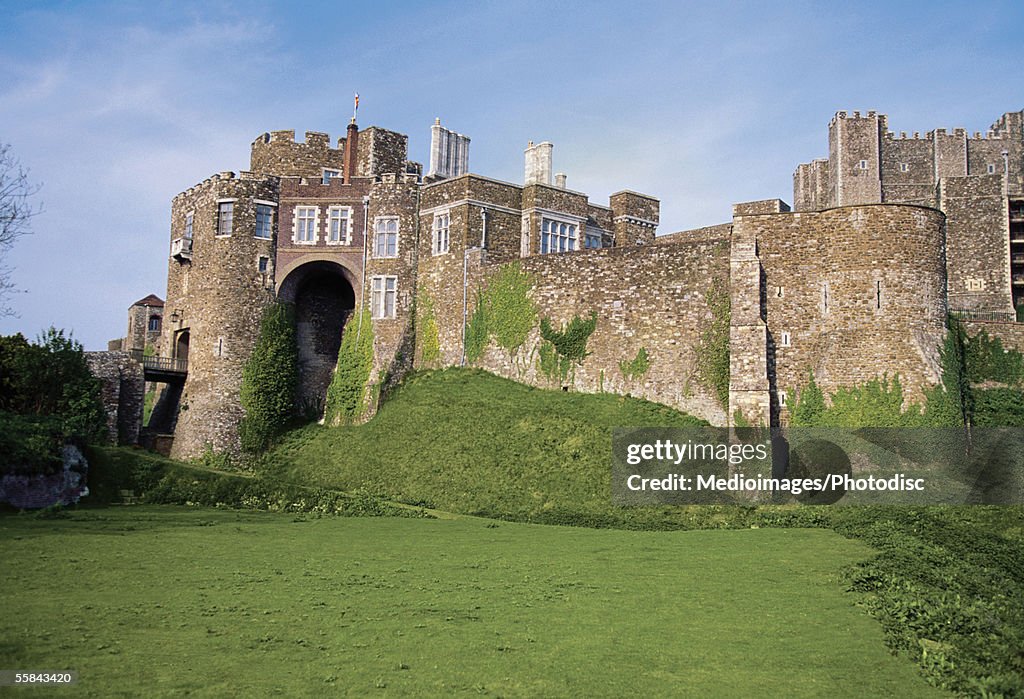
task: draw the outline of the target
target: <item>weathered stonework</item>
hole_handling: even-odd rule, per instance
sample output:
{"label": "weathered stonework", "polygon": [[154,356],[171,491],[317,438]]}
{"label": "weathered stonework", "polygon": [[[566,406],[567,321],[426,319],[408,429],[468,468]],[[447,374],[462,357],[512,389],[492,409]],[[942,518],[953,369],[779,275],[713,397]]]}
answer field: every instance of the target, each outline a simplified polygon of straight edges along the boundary
{"label": "weathered stonework", "polygon": [[[274,299],[296,304],[302,401],[316,409],[322,402],[346,324],[356,308],[368,307],[373,315],[374,361],[368,396],[379,395],[411,368],[463,365],[466,322],[480,295],[503,266],[516,261],[531,281],[530,300],[553,326],[597,314],[586,357],[563,387],[574,390],[629,393],[674,406],[723,425],[741,420],[774,425],[788,421],[788,402],[812,370],[824,392],[898,374],[909,402],[940,380],[938,355],[947,309],[1012,318],[1015,299],[1024,300],[1024,159],[1021,112],[1005,114],[985,137],[938,129],[922,137],[890,134],[885,115],[839,112],[829,125],[829,157],[799,166],[794,174],[795,212],[777,198],[736,204],[731,222],[655,237],[661,211],[658,199],[626,190],[612,194],[606,207],[566,187],[566,176],[552,173],[550,143],[528,146],[522,186],[467,173],[469,139],[439,126],[429,175],[407,157],[407,136],[374,126],[360,131],[353,121],[332,149],[328,135],[309,131],[301,144],[290,131],[269,133],[254,141],[249,173],[216,175],[176,197],[172,205],[172,245],[160,352],[166,357],[189,358],[172,451],[178,457],[237,447],[241,370],[255,341],[263,308]],[[716,317],[708,292],[715,287],[728,296],[731,308],[728,406],[698,370],[704,334]],[[535,326],[514,356],[491,343],[477,364],[516,380],[549,387],[553,380],[538,369],[539,329]],[[643,348],[651,360],[647,371],[636,377],[621,369]],[[231,200],[232,235],[218,235],[218,205]],[[256,234],[257,207],[270,224],[270,237]]]}
{"label": "weathered stonework", "polygon": [[116,444],[134,444],[138,442],[143,410],[145,386],[142,366],[127,352],[117,351],[87,352],[85,356],[90,370],[102,383],[101,398],[106,415],[110,440]]}

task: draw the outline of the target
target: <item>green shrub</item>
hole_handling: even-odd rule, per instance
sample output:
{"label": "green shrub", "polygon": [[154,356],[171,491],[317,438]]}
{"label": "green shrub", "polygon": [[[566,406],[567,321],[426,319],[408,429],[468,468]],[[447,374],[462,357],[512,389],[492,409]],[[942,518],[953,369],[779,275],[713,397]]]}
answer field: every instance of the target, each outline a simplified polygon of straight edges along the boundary
{"label": "green shrub", "polygon": [[261,321],[260,333],[255,346],[243,369],[240,399],[244,414],[239,430],[242,448],[252,454],[267,448],[276,436],[282,432],[295,414],[295,400],[298,383],[298,352],[294,314],[291,305],[278,302],[265,308]]}
{"label": "green shrub", "polygon": [[104,441],[107,437],[106,415],[101,400],[101,382],[90,372],[81,344],[60,330],[51,327],[30,345],[21,334],[0,338],[0,410],[23,415],[57,418],[62,436],[89,441]]}
{"label": "green shrub", "polygon": [[346,325],[343,334],[336,367],[327,394],[325,413],[325,423],[333,425],[352,422],[362,416],[366,409],[366,393],[373,365],[373,330],[370,310],[364,307],[352,316]]}
{"label": "green shrub", "polygon": [[25,416],[0,410],[0,474],[9,474],[28,475],[53,473],[61,470],[62,464],[61,448],[66,439],[59,418],[51,416]]}

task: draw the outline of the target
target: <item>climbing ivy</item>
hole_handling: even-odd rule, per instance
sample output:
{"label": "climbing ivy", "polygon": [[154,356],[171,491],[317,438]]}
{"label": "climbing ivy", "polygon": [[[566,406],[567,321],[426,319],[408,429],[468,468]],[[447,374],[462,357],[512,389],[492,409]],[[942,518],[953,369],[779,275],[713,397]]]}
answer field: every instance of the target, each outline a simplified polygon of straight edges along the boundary
{"label": "climbing ivy", "polygon": [[267,448],[275,437],[282,432],[294,415],[296,394],[298,383],[298,350],[294,313],[291,305],[278,302],[268,306],[263,313],[257,342],[243,369],[239,400],[245,413],[238,429],[242,449],[253,454]]}
{"label": "climbing ivy", "polygon": [[534,283],[531,275],[523,271],[518,263],[510,263],[502,267],[490,280],[485,291],[478,292],[475,310],[468,321],[466,331],[466,357],[468,363],[474,363],[481,357],[489,341],[493,339],[497,345],[508,352],[510,359],[515,359],[537,321],[537,310],[529,295]]}
{"label": "climbing ivy", "polygon": [[650,367],[650,361],[649,356],[645,347],[641,346],[633,360],[623,360],[619,362],[619,367],[622,374],[627,380],[637,380],[641,378],[646,374]]}
{"label": "climbing ivy", "polygon": [[999,338],[990,338],[986,331],[982,330],[978,335],[966,339],[964,349],[968,378],[972,384],[993,381],[1009,385],[1020,385],[1024,376],[1024,356],[1019,351],[1004,348]]}
{"label": "climbing ivy", "polygon": [[962,325],[954,318],[950,317],[946,336],[940,351],[942,374],[940,383],[925,391],[925,404],[911,403],[904,408],[903,391],[899,376],[877,378],[855,386],[840,389],[830,396],[830,404],[826,406],[823,393],[814,380],[813,371],[809,375],[809,383],[798,392],[798,398],[792,410],[791,417],[793,426],[854,427],[951,427],[962,426],[972,421],[974,401],[969,379],[968,353],[964,350],[967,340]]}
{"label": "climbing ivy", "polygon": [[575,373],[575,367],[581,365],[586,357],[590,354],[586,349],[589,338],[596,328],[597,318],[596,312],[592,312],[589,318],[584,319],[577,315],[565,326],[560,330],[555,330],[547,317],[540,320],[540,334],[543,341],[540,346],[538,361],[541,372],[551,380],[572,383]]}
{"label": "climbing ivy", "polygon": [[417,302],[417,308],[419,317],[420,355],[421,364],[426,366],[436,362],[440,359],[440,351],[439,332],[434,310],[432,298],[424,291],[420,292]]}
{"label": "climbing ivy", "polygon": [[721,279],[714,279],[704,295],[705,301],[712,314],[711,320],[702,333],[699,346],[697,364],[697,373],[700,380],[706,387],[712,390],[722,406],[727,407],[729,403],[730,343],[731,302],[728,290]]}
{"label": "climbing ivy", "polygon": [[366,387],[369,380],[373,364],[373,331],[370,310],[364,307],[352,315],[345,327],[338,356],[338,361],[327,393],[325,413],[325,423],[333,425],[351,422],[364,414],[366,407]]}
{"label": "climbing ivy", "polygon": [[497,344],[508,352],[510,356],[515,355],[525,342],[537,319],[537,311],[528,294],[533,287],[533,280],[529,274],[522,271],[518,263],[512,263],[502,267],[489,283],[486,296],[488,307],[489,330]]}

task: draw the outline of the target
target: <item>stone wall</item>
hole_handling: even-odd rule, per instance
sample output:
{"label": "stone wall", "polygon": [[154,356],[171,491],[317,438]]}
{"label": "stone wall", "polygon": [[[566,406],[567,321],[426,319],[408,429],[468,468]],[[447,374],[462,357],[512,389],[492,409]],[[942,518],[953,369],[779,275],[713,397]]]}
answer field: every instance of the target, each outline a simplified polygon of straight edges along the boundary
{"label": "stone wall", "polygon": [[855,111],[852,115],[840,110],[830,122],[829,128],[831,196],[829,206],[838,206],[877,203],[881,201],[880,156],[880,134],[884,129],[884,118],[871,111],[864,116]]}
{"label": "stone wall", "polygon": [[825,393],[887,375],[900,375],[906,399],[922,400],[924,389],[939,380],[938,350],[943,337],[946,313],[944,257],[943,253],[944,217],[938,210],[904,205],[879,205],[836,208],[822,212],[742,216],[734,220],[734,238],[754,235],[763,272],[764,317],[767,323],[769,365],[773,365],[772,388],[774,400],[782,404],[806,383],[810,369]]}
{"label": "stone wall", "polygon": [[[417,242],[421,233],[417,214],[418,192],[417,176],[384,174],[381,181],[372,185],[369,208],[370,228],[369,252],[366,263],[366,279],[362,297],[370,304],[373,315],[374,349],[374,365],[370,383],[378,383],[384,392],[411,368],[414,360],[413,315],[416,288]],[[374,242],[374,226],[378,220],[392,217],[398,218],[397,257],[381,257],[376,254]],[[379,308],[374,308],[372,291],[374,279],[393,277],[397,280],[394,317],[380,317]],[[371,411],[377,407],[371,404]]]}
{"label": "stone wall", "polygon": [[357,164],[355,176],[366,177],[374,177],[387,173],[405,173],[407,169],[407,147],[408,139],[407,135],[372,126],[359,132],[358,145],[356,160]]}
{"label": "stone wall", "polygon": [[[256,201],[277,202],[279,194],[279,179],[244,173],[221,173],[177,196],[172,203],[172,239],[183,235],[186,215],[193,214],[193,239],[191,260],[170,259],[165,310],[164,351],[171,356],[182,353],[183,337],[188,337],[188,374],[180,404],[172,455],[177,459],[199,456],[207,446],[216,450],[238,449],[238,425],[243,414],[239,399],[242,369],[258,336],[262,311],[273,299],[274,281],[273,272],[259,272],[260,257],[273,259],[279,223],[275,214],[272,239],[255,238]],[[232,235],[217,235],[218,200],[233,199]]]}
{"label": "stone wall", "polygon": [[626,190],[612,194],[609,198],[614,226],[614,240],[617,247],[644,245],[653,242],[660,219],[660,200],[650,196]]}
{"label": "stone wall", "polygon": [[[715,280],[727,289],[729,270],[728,246],[721,243],[694,243],[592,250],[529,257],[520,262],[522,270],[534,277],[532,297],[541,318],[548,318],[556,329],[576,316],[587,317],[593,310],[597,315],[597,326],[587,345],[590,354],[575,372],[572,390],[629,394],[660,402],[720,424],[725,423],[725,409],[696,373],[701,335],[713,319],[705,294]],[[479,362],[484,368],[510,378],[539,386],[558,388],[538,370],[539,328],[535,327],[521,352],[514,358],[492,344]],[[445,359],[461,356],[461,307],[454,313],[437,317],[443,345],[456,337],[459,344],[446,350]],[[470,261],[470,289],[483,285],[500,268],[473,254]],[[620,370],[620,362],[633,360],[642,346],[648,353],[651,367],[643,377],[630,380]],[[476,305],[471,296],[470,311]]]}
{"label": "stone wall", "polygon": [[657,245],[696,242],[707,242],[730,241],[732,232],[732,222],[689,230],[676,232],[657,236],[652,242]]}
{"label": "stone wall", "polygon": [[984,331],[990,337],[999,339],[1005,349],[1012,349],[1024,353],[1024,323],[988,321],[960,320],[969,337],[973,337]]}
{"label": "stone wall", "polygon": [[128,352],[86,352],[85,357],[91,372],[101,381],[102,389],[101,398],[106,415],[110,439],[115,444],[137,444],[142,423],[145,388],[144,374],[141,364],[134,360]]}
{"label": "stone wall", "polygon": [[343,171],[344,139],[339,139],[338,149],[331,148],[328,134],[317,132],[305,132],[305,142],[296,142],[294,129],[266,133],[256,139],[251,145],[250,168],[252,172],[283,177],[304,177],[318,180],[322,179],[324,168]]}
{"label": "stone wall", "polygon": [[1010,263],[1008,210],[1003,192],[1003,179],[1001,175],[943,178],[940,183],[940,206],[947,218],[946,254],[948,279],[947,284],[950,308],[992,312],[1013,312],[1010,282]]}

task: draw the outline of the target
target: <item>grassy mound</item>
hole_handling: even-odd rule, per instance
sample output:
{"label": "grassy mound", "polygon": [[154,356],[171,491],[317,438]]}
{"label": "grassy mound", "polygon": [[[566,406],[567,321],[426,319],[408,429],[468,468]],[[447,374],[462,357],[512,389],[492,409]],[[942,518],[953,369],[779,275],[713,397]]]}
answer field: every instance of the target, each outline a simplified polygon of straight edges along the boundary
{"label": "grassy mound", "polygon": [[707,422],[651,402],[616,395],[568,393],[533,388],[475,370],[449,369],[411,376],[369,423],[359,426],[337,427],[310,426],[292,433],[267,459],[269,473],[281,480],[349,491],[362,490],[400,502],[457,512],[536,521],[560,521],[567,517],[572,523],[591,524],[616,515],[610,511],[610,428],[618,426],[696,426]]}

